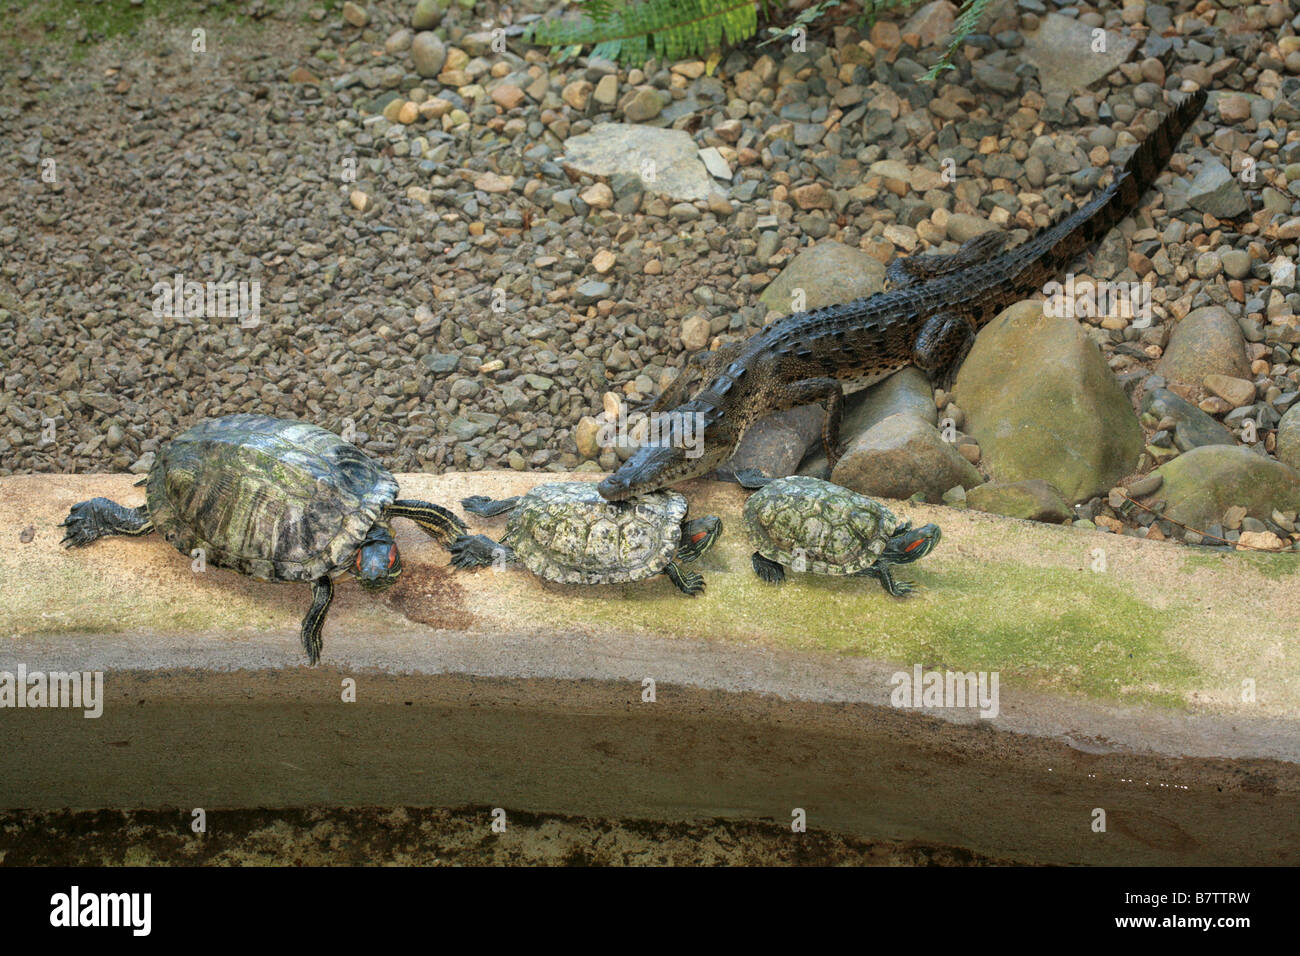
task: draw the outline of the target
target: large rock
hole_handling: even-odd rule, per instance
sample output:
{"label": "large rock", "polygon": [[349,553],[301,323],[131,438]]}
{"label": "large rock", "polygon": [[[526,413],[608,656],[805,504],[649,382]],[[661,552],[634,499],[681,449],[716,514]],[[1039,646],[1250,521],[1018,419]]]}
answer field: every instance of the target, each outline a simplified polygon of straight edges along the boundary
{"label": "large rock", "polygon": [[1071,502],[1084,501],[1109,489],[1121,477],[1134,469],[1143,448],[1143,434],[1131,404],[1096,346],[1073,318],[1045,316],[1042,302],[1026,301],[1010,306],[981,331],[958,376],[954,390],[966,417],[965,431],[975,437],[983,452],[983,461],[996,479],[1010,483],[1040,478],[1053,484]]}
{"label": "large rock", "polygon": [[729,478],[739,471],[755,468],[768,477],[777,478],[794,474],[810,446],[821,443],[821,428],[825,413],[821,405],[808,405],[770,414],[756,421],[747,431],[729,462],[716,471],[720,477]]}
{"label": "large rock", "polygon": [[831,481],[867,495],[905,500],[919,491],[928,502],[940,502],[944,492],[957,485],[970,489],[983,481],[982,476],[928,421],[909,414],[895,414],[883,420],[852,442],[832,473]]}
{"label": "large rock", "polygon": [[1038,68],[1039,79],[1043,93],[1082,91],[1112,72],[1128,59],[1138,41],[1106,30],[1104,51],[1095,50],[1093,28],[1077,20],[1055,13],[1049,13],[1042,18],[1039,30],[1026,34],[1023,55]]}
{"label": "large rock", "polygon": [[569,138],[564,145],[564,162],[578,171],[595,176],[611,177],[621,173],[639,176],[646,191],[682,201],[708,200],[712,195],[724,195],[721,189],[716,185],[698,154],[698,146],[686,131],[617,123],[603,123],[595,126],[587,133]]}
{"label": "large rock", "polygon": [[794,311],[794,293],[797,288],[803,292],[803,310],[809,310],[872,295],[883,290],[885,265],[865,252],[834,241],[823,241],[799,253],[761,295],[760,299],[769,309],[787,315]]}
{"label": "large rock", "polygon": [[1248,515],[1262,520],[1271,517],[1272,510],[1291,511],[1300,510],[1300,472],[1282,463],[1258,454],[1243,446],[1210,445],[1193,449],[1165,464],[1158,471],[1163,481],[1157,498],[1165,500],[1164,516],[1178,523],[1200,530],[1220,521],[1230,506],[1246,507]]}
{"label": "large rock", "polygon": [[1276,454],[1278,459],[1285,464],[1296,469],[1300,469],[1300,404],[1292,406],[1281,418],[1278,427],[1276,438]]}
{"label": "large rock", "polygon": [[1159,421],[1166,418],[1175,420],[1174,443],[1182,452],[1205,445],[1236,445],[1236,439],[1228,429],[1205,412],[1168,389],[1156,389],[1144,395],[1142,403],[1143,414],[1149,413]]}
{"label": "large rock", "polygon": [[[893,414],[907,413],[937,426],[938,414],[934,401],[933,388],[924,373],[914,366],[908,366],[883,381],[853,394],[846,399],[840,430],[842,440],[848,444],[879,422]],[[813,442],[809,448],[809,457],[799,469],[799,473],[825,478],[829,477],[828,461],[819,442]]]}
{"label": "large rock", "polygon": [[1156,370],[1168,380],[1199,386],[1207,375],[1218,374],[1242,378],[1250,378],[1250,368],[1245,351],[1245,340],[1239,325],[1221,306],[1207,306],[1188,313],[1172,330],[1168,344]]}
{"label": "large rock", "polygon": [[1037,479],[1028,481],[1011,483],[989,482],[971,489],[966,495],[967,507],[989,513],[1051,523],[1062,523],[1074,517],[1072,510],[1057,488],[1045,481]]}

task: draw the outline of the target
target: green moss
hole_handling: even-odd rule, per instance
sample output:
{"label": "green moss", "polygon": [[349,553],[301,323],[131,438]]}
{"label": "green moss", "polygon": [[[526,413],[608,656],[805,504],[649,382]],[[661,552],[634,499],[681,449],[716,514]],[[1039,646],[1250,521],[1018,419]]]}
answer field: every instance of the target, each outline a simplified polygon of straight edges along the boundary
{"label": "green moss", "polygon": [[[132,37],[148,22],[155,21],[170,25],[212,26],[231,23],[246,24],[259,22],[248,16],[248,4],[233,0],[211,0],[200,10],[192,0],[144,0],[138,7],[125,0],[48,0],[34,4],[26,0],[0,0],[0,12],[6,23],[4,48],[13,51],[35,47],[65,46],[74,58],[95,44],[119,37]],[[318,0],[318,5],[331,10],[341,6],[341,0]],[[284,6],[283,0],[265,0],[264,7],[272,11]]]}
{"label": "green moss", "polygon": [[1183,571],[1189,573],[1199,570],[1209,570],[1220,571],[1230,564],[1244,565],[1268,578],[1277,580],[1300,574],[1300,553],[1270,553],[1254,551],[1194,551],[1187,555],[1182,566]]}
{"label": "green moss", "polygon": [[619,594],[546,601],[556,624],[575,625],[594,620],[619,629],[732,641],[745,634],[761,642],[791,648],[820,650],[937,669],[994,671],[1022,686],[1118,701],[1183,705],[1199,669],[1165,637],[1180,612],[1156,609],[1133,596],[1127,584],[1105,574],[1009,564],[905,568],[899,576],[923,584],[927,590],[908,600],[891,599],[873,579],[793,575],[778,593],[751,575],[707,573],[708,592],[688,605],[692,613],[683,616],[683,598],[662,580],[621,588]]}

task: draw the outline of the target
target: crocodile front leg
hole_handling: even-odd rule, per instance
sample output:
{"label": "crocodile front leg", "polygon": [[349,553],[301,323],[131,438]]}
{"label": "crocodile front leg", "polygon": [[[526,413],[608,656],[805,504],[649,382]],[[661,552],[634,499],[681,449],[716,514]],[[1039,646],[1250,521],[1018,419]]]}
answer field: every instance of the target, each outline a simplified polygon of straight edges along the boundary
{"label": "crocodile front leg", "polygon": [[975,338],[975,330],[968,316],[952,312],[941,312],[933,315],[927,320],[918,334],[913,349],[913,363],[944,389],[949,390],[959,368],[973,345]]}
{"label": "crocodile front leg", "polygon": [[839,434],[844,402],[843,386],[837,379],[826,377],[814,377],[781,385],[772,393],[771,402],[765,409],[765,414],[804,405],[825,402],[826,414],[823,424],[822,434],[825,451],[830,468],[834,468],[840,458],[839,443]]}

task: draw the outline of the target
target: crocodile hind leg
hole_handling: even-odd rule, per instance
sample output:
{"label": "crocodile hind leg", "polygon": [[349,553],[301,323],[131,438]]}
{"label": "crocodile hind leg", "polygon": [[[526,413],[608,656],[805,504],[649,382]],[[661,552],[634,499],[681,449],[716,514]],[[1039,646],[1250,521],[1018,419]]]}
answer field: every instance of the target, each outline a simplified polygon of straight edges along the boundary
{"label": "crocodile hind leg", "polygon": [[100,537],[111,535],[140,536],[151,533],[154,529],[147,507],[128,508],[106,498],[100,497],[75,504],[60,526],[67,529],[61,543],[70,547],[83,546]]}
{"label": "crocodile hind leg", "polygon": [[796,381],[780,386],[773,392],[767,412],[782,411],[799,406],[824,402],[826,410],[822,433],[824,447],[830,469],[834,469],[840,457],[839,442],[839,431],[843,412],[844,396],[843,386],[837,379],[826,377],[816,377]]}
{"label": "crocodile hind leg", "polygon": [[999,254],[1010,237],[1007,233],[995,230],[977,235],[966,241],[956,252],[949,254],[926,254],[899,258],[892,261],[886,271],[886,288],[890,290],[911,287],[933,278],[983,262]]}
{"label": "crocodile hind leg", "polygon": [[413,521],[427,534],[445,547],[449,546],[455,539],[467,532],[468,528],[460,518],[450,511],[438,505],[425,501],[409,499],[398,499],[389,506],[387,513],[388,517],[404,517]]}
{"label": "crocodile hind leg", "polygon": [[950,312],[941,312],[933,315],[927,320],[917,336],[913,350],[913,363],[944,389],[949,390],[958,370],[974,343],[975,330],[968,317]]}

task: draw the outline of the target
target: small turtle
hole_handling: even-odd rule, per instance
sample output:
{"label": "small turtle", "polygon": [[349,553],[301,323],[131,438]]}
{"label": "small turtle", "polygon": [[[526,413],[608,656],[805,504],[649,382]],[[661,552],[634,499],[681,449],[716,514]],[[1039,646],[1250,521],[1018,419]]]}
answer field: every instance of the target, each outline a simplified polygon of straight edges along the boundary
{"label": "small turtle", "polygon": [[67,528],[63,544],[79,547],[105,535],[141,536],[156,530],[184,555],[200,549],[206,562],[266,581],[312,581],[313,602],[301,626],[302,644],[312,665],[320,660],[322,626],[333,595],[332,576],[349,571],[367,590],[379,592],[394,584],[403,566],[388,524],[395,517],[409,518],[445,547],[468,529],[455,514],[437,505],[417,500],[395,500],[399,485],[391,474],[358,448],[321,427],[259,415],[244,414],[211,419],[194,426],[162,447],[145,480],[147,504],[130,509],[103,497],[75,504],[61,526]]}
{"label": "small turtle", "polygon": [[757,549],[751,558],[755,572],[765,582],[780,584],[785,580],[784,564],[801,571],[830,575],[863,575],[877,578],[888,593],[899,597],[916,590],[917,585],[893,580],[892,566],[912,562],[928,554],[941,538],[940,528],[931,523],[915,530],[880,503],[831,482],[803,475],[770,480],[750,469],[735,475],[742,487],[759,489],[746,502],[743,514],[748,533]]}
{"label": "small turtle", "polygon": [[705,588],[700,574],[680,567],[682,563],[696,560],[714,543],[721,531],[721,519],[711,516],[687,520],[688,503],[680,493],[661,491],[623,503],[610,503],[600,496],[593,482],[561,482],[539,485],[523,496],[494,501],[481,495],[462,499],[465,511],[489,518],[510,511],[507,528],[500,544],[483,535],[461,537],[451,545],[452,563],[461,569],[490,565],[499,555],[507,561],[517,559],[542,579],[565,584],[604,584],[633,582],[664,572],[680,590],[693,597]]}

